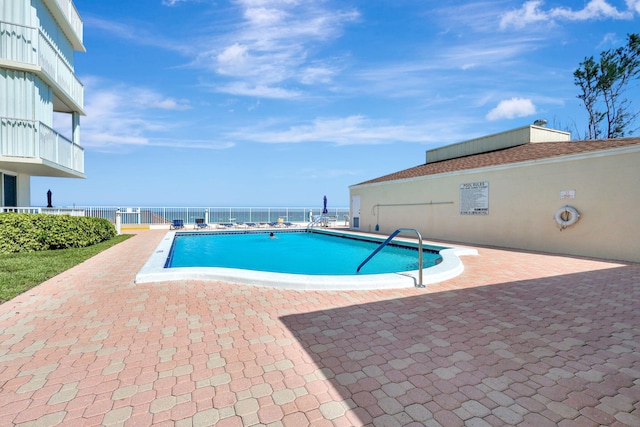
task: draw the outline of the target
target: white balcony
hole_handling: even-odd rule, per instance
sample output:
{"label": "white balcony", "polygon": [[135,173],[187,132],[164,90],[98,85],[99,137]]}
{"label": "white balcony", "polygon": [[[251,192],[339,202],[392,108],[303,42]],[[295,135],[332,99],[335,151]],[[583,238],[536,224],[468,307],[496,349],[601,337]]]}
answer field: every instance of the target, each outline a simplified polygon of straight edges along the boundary
{"label": "white balcony", "polygon": [[49,127],[40,122],[0,117],[0,169],[8,170],[35,176],[46,176],[84,178],[84,152],[83,148],[69,140]]}
{"label": "white balcony", "polygon": [[13,24],[0,21],[0,66],[36,73],[40,78],[53,88],[55,96],[54,111],[69,112],[76,111],[83,114],[84,96],[84,87],[74,74],[74,70],[46,38],[43,33],[36,28]]}
{"label": "white balcony", "polygon": [[83,44],[83,23],[72,0],[43,0],[46,6],[47,6],[65,34],[72,44],[75,50],[83,52],[86,51]]}

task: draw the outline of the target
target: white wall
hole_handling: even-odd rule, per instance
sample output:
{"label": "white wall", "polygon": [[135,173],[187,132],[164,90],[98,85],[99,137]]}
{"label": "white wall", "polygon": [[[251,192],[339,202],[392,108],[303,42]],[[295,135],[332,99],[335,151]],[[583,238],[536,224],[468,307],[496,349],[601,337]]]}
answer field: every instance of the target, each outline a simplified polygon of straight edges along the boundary
{"label": "white wall", "polygon": [[51,127],[53,124],[53,92],[45,83],[33,74],[25,72],[5,69],[0,68],[0,93],[4,96],[0,96],[0,117],[4,117],[14,119],[19,119],[40,121]]}
{"label": "white wall", "polygon": [[[361,231],[374,231],[377,223],[382,234],[389,234],[399,227],[417,228],[426,238],[449,241],[621,260],[640,262],[640,222],[637,217],[640,207],[640,146],[612,150],[613,155],[603,156],[593,153],[589,155],[565,156],[562,160],[529,162],[516,167],[507,166],[423,177],[409,180],[388,182],[351,187],[351,198],[359,194],[361,201]],[[460,214],[460,184],[489,181],[489,215],[468,216]],[[561,231],[554,219],[555,212],[566,204],[573,206],[581,213],[581,218],[576,224]],[[561,200],[560,193],[564,190],[575,190],[575,199]],[[375,204],[403,204],[407,205],[374,208]],[[431,205],[407,206],[411,204],[435,202]]]}
{"label": "white wall", "polygon": [[31,206],[30,187],[30,176],[25,174],[17,174],[17,206]]}
{"label": "white wall", "polygon": [[[37,27],[36,10],[31,4],[32,2],[28,0],[4,0],[0,2],[0,16],[2,16],[4,21],[33,27]],[[36,2],[41,4],[41,0],[36,0]]]}
{"label": "white wall", "polygon": [[37,16],[38,24],[47,39],[54,45],[56,49],[64,58],[67,63],[73,68],[74,66],[74,52],[73,47],[47,9],[44,5],[41,0],[31,0],[37,9]]}

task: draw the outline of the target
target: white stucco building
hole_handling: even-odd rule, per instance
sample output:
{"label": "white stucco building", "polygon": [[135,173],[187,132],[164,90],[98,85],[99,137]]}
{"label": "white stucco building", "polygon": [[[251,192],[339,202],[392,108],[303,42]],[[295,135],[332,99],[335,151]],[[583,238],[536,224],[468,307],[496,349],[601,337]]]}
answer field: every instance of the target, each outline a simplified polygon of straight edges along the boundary
{"label": "white stucco building", "polygon": [[[79,139],[80,116],[84,115],[83,106],[83,86],[75,75],[74,64],[74,51],[85,52],[83,41],[83,24],[72,0],[0,0],[0,206],[30,206],[30,176],[42,176],[84,178],[84,153]],[[54,112],[69,114],[68,128],[60,133],[54,130]]]}

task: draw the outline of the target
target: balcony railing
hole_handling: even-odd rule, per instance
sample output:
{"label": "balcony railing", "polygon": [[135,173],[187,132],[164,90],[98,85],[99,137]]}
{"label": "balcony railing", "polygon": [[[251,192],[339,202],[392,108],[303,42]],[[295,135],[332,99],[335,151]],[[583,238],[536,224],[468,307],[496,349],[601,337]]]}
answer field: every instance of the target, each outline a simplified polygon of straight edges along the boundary
{"label": "balcony railing", "polygon": [[47,39],[39,29],[0,21],[0,58],[11,61],[39,66],[49,79],[57,84],[60,90],[64,92],[69,99],[82,109],[84,105],[84,89],[82,84],[75,75],[72,67]]}
{"label": "balcony railing", "polygon": [[79,42],[82,43],[83,41],[83,22],[72,0],[45,0],[46,3],[55,3],[59,9],[59,10],[70,26]]}
{"label": "balcony railing", "polygon": [[80,108],[83,108],[84,102],[84,89],[82,84],[76,77],[72,68],[56,50],[50,42],[44,37],[43,33],[39,32],[39,48],[38,50],[39,64],[42,68],[68,95]]}
{"label": "balcony railing", "polygon": [[0,117],[0,156],[30,158],[38,158],[49,161],[79,173],[84,173],[84,151],[82,147],[74,143],[41,122]]}

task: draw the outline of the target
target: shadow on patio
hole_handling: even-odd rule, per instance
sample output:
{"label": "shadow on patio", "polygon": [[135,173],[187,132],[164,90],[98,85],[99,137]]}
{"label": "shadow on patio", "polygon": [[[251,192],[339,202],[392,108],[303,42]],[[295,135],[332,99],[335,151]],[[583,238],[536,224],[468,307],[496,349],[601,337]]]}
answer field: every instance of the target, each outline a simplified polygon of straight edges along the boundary
{"label": "shadow on patio", "polygon": [[294,335],[343,399],[343,403],[333,403],[336,416],[351,408],[362,423],[382,426],[409,425],[529,425],[534,426],[577,425],[640,425],[640,265],[633,264],[623,267],[421,295],[285,316],[280,318]]}

